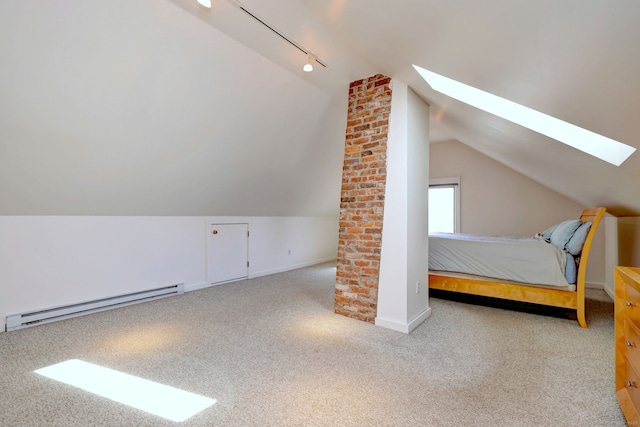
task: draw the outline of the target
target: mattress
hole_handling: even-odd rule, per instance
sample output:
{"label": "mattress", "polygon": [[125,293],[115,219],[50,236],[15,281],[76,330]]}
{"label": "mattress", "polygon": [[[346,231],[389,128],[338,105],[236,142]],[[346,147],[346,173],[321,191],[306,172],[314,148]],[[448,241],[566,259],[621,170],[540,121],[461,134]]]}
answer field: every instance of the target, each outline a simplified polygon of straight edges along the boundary
{"label": "mattress", "polygon": [[474,275],[529,284],[534,284],[565,289],[570,286],[565,277],[565,272],[567,259],[564,251],[540,238],[519,238],[484,236],[461,234],[435,233],[429,235],[429,270],[444,271]]}

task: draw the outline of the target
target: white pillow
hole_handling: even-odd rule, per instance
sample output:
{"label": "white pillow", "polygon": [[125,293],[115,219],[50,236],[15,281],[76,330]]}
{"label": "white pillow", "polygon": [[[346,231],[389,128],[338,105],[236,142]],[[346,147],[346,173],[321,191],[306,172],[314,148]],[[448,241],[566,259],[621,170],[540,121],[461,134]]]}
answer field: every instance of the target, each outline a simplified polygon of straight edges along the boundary
{"label": "white pillow", "polygon": [[566,245],[572,237],[576,231],[583,223],[581,220],[567,220],[557,225],[552,231],[550,239],[551,243],[560,248],[564,250]]}
{"label": "white pillow", "polygon": [[591,222],[585,222],[576,230],[571,238],[565,246],[565,249],[571,254],[575,256],[580,255],[585,241],[588,233],[592,224]]}
{"label": "white pillow", "polygon": [[542,238],[543,238],[548,242],[550,242],[552,232],[557,228],[559,224],[556,224],[539,234]]}

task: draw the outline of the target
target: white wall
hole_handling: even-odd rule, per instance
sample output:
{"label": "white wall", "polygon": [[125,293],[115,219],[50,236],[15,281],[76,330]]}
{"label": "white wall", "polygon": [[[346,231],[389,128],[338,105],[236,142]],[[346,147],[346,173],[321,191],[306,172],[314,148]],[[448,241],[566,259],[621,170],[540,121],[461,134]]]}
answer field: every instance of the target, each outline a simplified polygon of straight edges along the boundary
{"label": "white wall", "polygon": [[[408,94],[407,140],[408,144],[407,170],[408,174],[408,210],[407,214],[408,226],[408,274],[407,293],[412,296],[408,299],[408,320],[410,324],[420,316],[423,316],[428,308],[428,199],[429,177],[429,131],[430,127],[429,116],[429,106],[416,95],[410,88]],[[419,281],[419,294],[416,294],[416,285]]]}
{"label": "white wall", "polygon": [[208,224],[215,222],[248,222],[251,233],[249,244],[250,278],[335,259],[337,248],[337,217],[157,217],[53,216],[0,216],[0,330],[4,330],[7,315],[49,308],[149,289],[183,282],[187,291],[207,287],[207,260]]}
{"label": "white wall", "polygon": [[207,217],[207,250],[210,243],[209,224],[230,223],[248,223],[250,232],[249,245],[249,278],[277,273],[337,259],[338,231],[338,217]]}
{"label": "white wall", "polygon": [[545,229],[563,219],[576,218],[585,207],[507,167],[471,148],[457,141],[430,144],[430,178],[459,176],[461,180],[461,233],[512,236],[517,237],[530,236]]}
{"label": "white wall", "polygon": [[[403,83],[393,79],[392,84],[392,97],[387,146],[387,178],[386,182],[381,254],[376,325],[408,333],[428,317],[430,310],[428,306],[428,220],[429,152],[429,107]],[[417,282],[419,293],[415,293]]]}
{"label": "white wall", "polygon": [[618,265],[627,266],[640,267],[640,217],[622,217],[618,219]]}
{"label": "white wall", "polygon": [[[461,232],[470,234],[526,237],[534,235],[563,220],[578,218],[583,209],[596,206],[583,206],[513,170],[469,147],[457,141],[448,141],[430,145],[430,178],[460,177],[461,219]],[[604,223],[601,222],[593,242],[587,272],[587,286],[592,287],[603,288],[606,279],[605,260]]]}
{"label": "white wall", "polygon": [[377,310],[375,324],[391,329],[401,331],[408,329],[407,325],[408,291],[407,293],[408,273],[407,265],[408,257],[407,191],[408,179],[406,172],[407,155],[407,85],[392,79],[391,85],[392,94],[387,143],[387,156],[385,192],[378,291]]}
{"label": "white wall", "polygon": [[614,267],[620,266],[640,267],[640,217],[622,217],[618,218],[610,216],[605,218],[606,236],[605,247],[606,253],[605,274],[606,278],[604,290],[614,299]]}
{"label": "white wall", "polygon": [[41,1],[4,0],[0,2],[0,104],[0,215],[199,215],[310,216],[338,214],[348,79],[339,95],[333,96],[302,78],[303,71],[298,67],[299,75],[287,71],[168,0],[119,0],[97,1],[71,0]]}

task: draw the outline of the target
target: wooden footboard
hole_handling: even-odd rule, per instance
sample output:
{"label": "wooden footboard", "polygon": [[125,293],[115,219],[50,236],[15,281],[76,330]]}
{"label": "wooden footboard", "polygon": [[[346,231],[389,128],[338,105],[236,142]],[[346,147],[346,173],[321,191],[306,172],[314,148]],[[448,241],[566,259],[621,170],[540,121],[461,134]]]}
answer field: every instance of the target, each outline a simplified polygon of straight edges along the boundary
{"label": "wooden footboard", "polygon": [[[501,282],[479,277],[475,278],[471,276],[463,277],[438,271],[429,271],[429,288],[474,295],[498,298],[506,300],[531,303],[563,308],[578,310],[578,293],[574,291],[559,290]],[[586,327],[586,323],[580,322],[581,326]],[[582,310],[584,310],[584,304],[582,304]],[[578,313],[578,319],[582,317]]]}
{"label": "wooden footboard", "polygon": [[601,219],[605,212],[605,207],[586,209],[582,212],[580,219],[585,222],[593,222],[586,239],[582,251],[577,280],[576,291],[561,290],[503,282],[497,280],[474,276],[462,276],[440,271],[429,271],[429,288],[461,293],[543,305],[576,310],[578,322],[583,328],[587,328],[585,301],[585,283],[587,266],[591,245]]}

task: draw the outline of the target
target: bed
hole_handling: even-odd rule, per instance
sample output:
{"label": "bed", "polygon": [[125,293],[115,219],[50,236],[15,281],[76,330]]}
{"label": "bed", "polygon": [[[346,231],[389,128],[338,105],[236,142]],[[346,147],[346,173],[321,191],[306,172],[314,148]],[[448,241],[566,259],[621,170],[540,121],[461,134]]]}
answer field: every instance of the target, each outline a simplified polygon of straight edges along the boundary
{"label": "bed", "polygon": [[[606,209],[599,207],[584,210],[578,220],[564,221],[531,238],[517,239],[498,237],[459,235],[429,235],[429,288],[433,289],[576,310],[578,324],[587,329],[585,306],[585,284],[586,272],[592,241]],[[576,271],[571,272],[573,265]]]}

